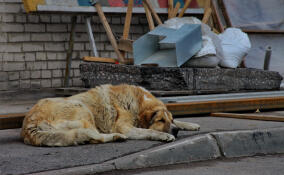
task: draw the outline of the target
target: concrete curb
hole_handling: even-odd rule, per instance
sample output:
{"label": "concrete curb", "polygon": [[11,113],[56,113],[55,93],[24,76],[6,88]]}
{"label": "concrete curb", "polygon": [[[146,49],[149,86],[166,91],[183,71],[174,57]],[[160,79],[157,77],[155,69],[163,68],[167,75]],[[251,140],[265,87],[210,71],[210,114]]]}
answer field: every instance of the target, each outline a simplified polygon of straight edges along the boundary
{"label": "concrete curb", "polygon": [[224,132],[212,133],[216,140],[221,151],[223,156],[228,158],[248,156],[251,156],[259,154],[267,154],[284,153],[284,128],[279,128],[275,129],[252,130],[246,131],[240,131]]}
{"label": "concrete curb", "polygon": [[267,154],[284,153],[284,127],[280,128],[255,130],[236,131],[216,132],[190,137],[156,147],[109,161],[99,164],[90,165],[64,169],[35,173],[38,175],[75,175],[92,174],[115,170],[122,170],[143,168],[174,164],[183,163],[187,163],[197,161],[202,161],[216,159],[222,157],[228,158],[248,156],[252,156],[260,154]]}

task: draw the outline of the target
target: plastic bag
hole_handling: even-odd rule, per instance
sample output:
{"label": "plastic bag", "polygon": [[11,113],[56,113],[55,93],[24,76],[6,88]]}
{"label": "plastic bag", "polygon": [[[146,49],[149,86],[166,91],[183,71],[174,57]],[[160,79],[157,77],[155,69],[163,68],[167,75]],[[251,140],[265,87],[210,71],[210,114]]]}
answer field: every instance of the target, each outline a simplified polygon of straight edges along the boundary
{"label": "plastic bag", "polygon": [[220,61],[219,65],[222,67],[233,68],[237,68],[240,64],[244,56],[247,54],[251,47],[251,44],[247,34],[236,28],[229,28],[223,33],[218,35],[221,41],[221,43],[223,50],[223,54],[224,58]]}

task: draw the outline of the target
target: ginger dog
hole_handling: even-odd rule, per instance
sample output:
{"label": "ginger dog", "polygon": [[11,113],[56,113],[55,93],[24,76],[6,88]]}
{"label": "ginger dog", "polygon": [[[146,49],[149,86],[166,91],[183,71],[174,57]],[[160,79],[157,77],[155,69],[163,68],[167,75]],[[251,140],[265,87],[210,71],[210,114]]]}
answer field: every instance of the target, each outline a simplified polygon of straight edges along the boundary
{"label": "ginger dog", "polygon": [[116,86],[108,85],[103,85],[80,94],[65,98],[48,98],[40,100],[27,114],[24,120],[21,134],[25,143],[37,146],[67,146],[88,143],[104,143],[118,140],[133,139],[146,139],[164,141],[174,141],[179,129],[188,130],[197,130],[201,127],[197,124],[182,122],[174,120],[171,113],[167,109],[165,105],[148,91],[141,87],[130,85],[120,85]]}

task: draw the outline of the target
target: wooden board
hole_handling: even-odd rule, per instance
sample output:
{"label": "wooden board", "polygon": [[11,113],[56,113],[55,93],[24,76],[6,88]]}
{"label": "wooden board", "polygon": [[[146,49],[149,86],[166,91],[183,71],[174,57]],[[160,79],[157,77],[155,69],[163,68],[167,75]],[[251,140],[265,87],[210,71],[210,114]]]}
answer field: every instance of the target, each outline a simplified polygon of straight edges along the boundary
{"label": "wooden board", "polygon": [[210,115],[213,117],[217,117],[232,118],[243,119],[258,120],[269,121],[273,121],[284,122],[284,114],[283,116],[273,115],[265,115],[260,113],[246,114],[229,113],[211,113]]}
{"label": "wooden board", "polygon": [[280,109],[284,108],[284,96],[280,97],[272,97],[260,98],[256,98],[229,100],[204,101],[198,102],[199,101],[194,102],[180,103],[170,103],[166,104],[167,107],[169,111],[170,111],[175,115],[199,114],[211,113],[220,112],[244,111],[248,110],[265,109]]}
{"label": "wooden board", "polygon": [[18,128],[22,127],[22,123],[25,116],[25,113],[19,113],[15,114],[10,114],[0,115],[0,129],[9,129]]}

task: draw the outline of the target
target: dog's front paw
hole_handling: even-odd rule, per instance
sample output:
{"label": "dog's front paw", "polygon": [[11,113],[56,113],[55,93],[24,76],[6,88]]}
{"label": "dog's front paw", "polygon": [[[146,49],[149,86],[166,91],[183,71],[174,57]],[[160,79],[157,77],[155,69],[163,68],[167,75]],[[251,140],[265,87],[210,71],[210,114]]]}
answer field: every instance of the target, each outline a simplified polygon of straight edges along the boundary
{"label": "dog's front paw", "polygon": [[192,130],[195,131],[199,131],[200,129],[200,125],[196,124],[192,124]]}
{"label": "dog's front paw", "polygon": [[125,141],[128,137],[122,134],[118,133],[114,133],[113,136],[113,140],[116,141]]}
{"label": "dog's front paw", "polygon": [[163,133],[165,134],[161,135],[160,140],[161,138],[161,142],[162,141],[170,142],[175,140],[175,137],[172,135],[167,133]]}

